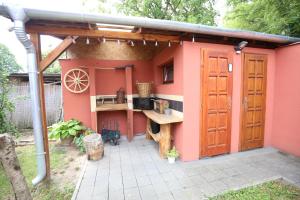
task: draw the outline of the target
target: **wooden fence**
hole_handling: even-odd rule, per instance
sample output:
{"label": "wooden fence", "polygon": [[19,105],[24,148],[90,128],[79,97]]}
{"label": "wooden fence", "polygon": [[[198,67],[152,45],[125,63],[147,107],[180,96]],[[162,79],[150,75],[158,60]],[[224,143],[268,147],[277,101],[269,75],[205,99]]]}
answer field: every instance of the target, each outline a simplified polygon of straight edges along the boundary
{"label": "wooden fence", "polygon": [[[26,128],[32,128],[32,114],[31,107],[30,90],[28,82],[22,82],[13,85],[10,94],[10,99],[14,102],[15,108],[14,112],[9,115],[11,121],[15,124],[17,128],[21,129]],[[61,89],[61,85],[49,84],[45,84],[45,96],[47,116],[47,126],[51,125],[57,122],[62,119],[62,106]]]}

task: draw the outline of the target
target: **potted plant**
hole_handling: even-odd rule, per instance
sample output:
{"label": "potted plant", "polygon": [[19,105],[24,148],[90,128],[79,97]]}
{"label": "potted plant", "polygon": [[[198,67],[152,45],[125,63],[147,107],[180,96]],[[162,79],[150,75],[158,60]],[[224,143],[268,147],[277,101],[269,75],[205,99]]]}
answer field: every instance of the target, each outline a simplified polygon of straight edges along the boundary
{"label": "potted plant", "polygon": [[81,124],[78,120],[72,119],[68,121],[62,121],[52,125],[53,126],[48,127],[49,133],[49,138],[54,139],[60,139],[62,145],[70,145],[76,135],[87,129],[83,126]]}
{"label": "potted plant", "polygon": [[179,153],[176,149],[174,145],[173,148],[167,152],[168,163],[169,162],[171,164],[175,163],[176,158],[180,157],[179,156]]}

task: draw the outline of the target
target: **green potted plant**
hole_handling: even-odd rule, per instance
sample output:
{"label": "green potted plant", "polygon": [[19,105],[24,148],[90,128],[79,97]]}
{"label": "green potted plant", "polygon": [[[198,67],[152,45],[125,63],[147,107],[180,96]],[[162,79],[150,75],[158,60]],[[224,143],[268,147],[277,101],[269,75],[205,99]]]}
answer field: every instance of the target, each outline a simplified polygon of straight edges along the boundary
{"label": "green potted plant", "polygon": [[167,152],[168,163],[169,162],[171,164],[175,163],[176,158],[180,157],[179,156],[179,153],[176,149],[174,145],[173,148]]}
{"label": "green potted plant", "polygon": [[61,143],[62,144],[66,145],[70,145],[72,142],[75,136],[76,136],[86,130],[86,129],[78,120],[72,119],[68,121],[62,121],[52,125],[53,126],[48,127],[49,133],[49,138],[52,139],[60,139]]}

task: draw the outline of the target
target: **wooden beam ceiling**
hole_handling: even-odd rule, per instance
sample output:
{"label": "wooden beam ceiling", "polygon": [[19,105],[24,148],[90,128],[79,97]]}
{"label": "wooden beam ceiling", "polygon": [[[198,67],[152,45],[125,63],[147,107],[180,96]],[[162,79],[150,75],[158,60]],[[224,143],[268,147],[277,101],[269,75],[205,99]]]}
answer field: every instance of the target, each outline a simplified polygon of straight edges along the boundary
{"label": "wooden beam ceiling", "polygon": [[102,37],[114,39],[138,40],[142,40],[144,39],[148,41],[169,42],[167,41],[173,42],[177,42],[177,44],[180,40],[180,36],[165,35],[155,34],[146,34],[130,32],[123,32],[98,30],[88,29],[69,28],[67,27],[52,27],[33,25],[28,24],[27,26],[26,24],[26,31],[29,33],[37,33],[45,35],[60,36],[70,36],[91,37]]}
{"label": "wooden beam ceiling", "polygon": [[40,61],[39,68],[40,72],[42,72],[48,68],[48,66],[52,64],[73,42],[73,39],[77,39],[78,37],[79,36],[74,36],[73,38],[70,36],[68,36],[53,50],[42,60]]}

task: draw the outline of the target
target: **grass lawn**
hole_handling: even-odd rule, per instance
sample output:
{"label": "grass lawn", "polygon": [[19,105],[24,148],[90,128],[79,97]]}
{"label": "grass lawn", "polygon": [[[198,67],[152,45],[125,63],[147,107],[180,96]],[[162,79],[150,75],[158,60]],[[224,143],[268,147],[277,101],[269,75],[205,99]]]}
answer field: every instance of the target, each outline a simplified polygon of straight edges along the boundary
{"label": "grass lawn", "polygon": [[[63,184],[58,184],[58,181],[53,180],[53,181],[46,182],[41,184],[37,187],[33,187],[31,181],[36,175],[36,167],[35,146],[33,145],[29,145],[31,146],[17,147],[16,150],[21,167],[24,175],[31,190],[32,195],[35,200],[54,200],[52,199],[58,200],[71,199],[71,197],[75,187],[74,183],[65,181]],[[50,145],[50,155],[51,171],[59,174],[63,176],[66,170],[66,166],[69,166],[73,160],[71,159],[67,159],[67,153],[66,149],[61,147],[57,147],[54,145]],[[11,193],[11,187],[9,182],[4,173],[2,166],[0,166],[0,200],[6,200]]]}
{"label": "grass lawn", "polygon": [[232,191],[209,199],[212,200],[300,200],[300,189],[282,180],[276,180],[259,185],[239,190],[240,191]]}

